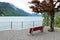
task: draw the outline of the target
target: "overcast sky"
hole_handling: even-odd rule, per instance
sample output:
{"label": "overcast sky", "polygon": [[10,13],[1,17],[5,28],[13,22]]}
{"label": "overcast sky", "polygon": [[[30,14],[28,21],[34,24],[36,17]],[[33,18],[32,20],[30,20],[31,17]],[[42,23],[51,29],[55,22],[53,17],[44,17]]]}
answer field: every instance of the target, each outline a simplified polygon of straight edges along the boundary
{"label": "overcast sky", "polygon": [[28,12],[31,12],[31,8],[30,10],[29,7],[28,1],[30,0],[0,0],[0,2],[6,2],[11,3],[17,7],[21,9],[23,9]]}

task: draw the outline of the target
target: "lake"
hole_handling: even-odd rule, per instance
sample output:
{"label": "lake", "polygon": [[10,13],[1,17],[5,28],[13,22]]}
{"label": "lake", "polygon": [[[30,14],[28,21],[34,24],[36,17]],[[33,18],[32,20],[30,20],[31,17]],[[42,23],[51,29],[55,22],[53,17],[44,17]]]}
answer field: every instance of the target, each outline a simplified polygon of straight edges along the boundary
{"label": "lake", "polygon": [[12,30],[10,29],[14,30],[18,30],[30,28],[38,26],[41,26],[43,22],[43,17],[35,16],[18,16],[20,17],[16,16],[15,17],[13,16],[3,16],[5,17],[0,17],[0,30]]}

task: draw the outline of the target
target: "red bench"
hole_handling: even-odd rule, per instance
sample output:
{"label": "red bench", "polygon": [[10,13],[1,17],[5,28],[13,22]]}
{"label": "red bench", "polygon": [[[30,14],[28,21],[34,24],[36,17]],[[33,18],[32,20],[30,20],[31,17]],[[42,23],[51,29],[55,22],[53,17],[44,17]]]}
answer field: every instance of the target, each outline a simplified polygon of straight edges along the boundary
{"label": "red bench", "polygon": [[30,28],[29,31],[30,34],[34,31],[40,30],[42,33],[43,31],[44,26],[37,26],[39,27]]}

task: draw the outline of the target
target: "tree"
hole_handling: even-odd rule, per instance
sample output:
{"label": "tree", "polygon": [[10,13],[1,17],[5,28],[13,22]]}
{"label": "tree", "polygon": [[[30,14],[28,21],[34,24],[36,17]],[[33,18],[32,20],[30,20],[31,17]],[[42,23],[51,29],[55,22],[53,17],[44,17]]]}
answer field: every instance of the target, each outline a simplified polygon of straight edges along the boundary
{"label": "tree", "polygon": [[1,17],[3,13],[1,9],[0,10],[0,15]]}
{"label": "tree", "polygon": [[55,14],[55,27],[59,27],[60,29],[60,12],[57,12],[57,14]]}
{"label": "tree", "polygon": [[50,22],[49,17],[47,14],[42,14],[44,18],[43,21],[43,25],[45,26],[49,26],[49,20]]}
{"label": "tree", "polygon": [[[33,1],[29,2],[31,4],[35,4],[29,7],[31,8],[33,12],[40,13],[45,13],[49,15],[50,17],[50,31],[52,31],[53,33],[54,29],[54,18],[55,12],[56,12],[60,11],[60,4],[56,9],[55,7],[58,2],[60,2],[60,0],[56,0],[58,1],[53,0],[48,0],[50,1],[46,0],[48,1],[44,0],[41,2],[38,0],[31,0]],[[54,4],[54,1],[56,2]]]}

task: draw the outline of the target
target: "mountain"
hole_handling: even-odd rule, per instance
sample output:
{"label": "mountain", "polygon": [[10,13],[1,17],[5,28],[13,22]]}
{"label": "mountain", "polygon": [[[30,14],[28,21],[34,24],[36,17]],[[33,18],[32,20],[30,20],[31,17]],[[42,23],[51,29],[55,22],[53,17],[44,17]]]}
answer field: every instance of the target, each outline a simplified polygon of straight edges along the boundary
{"label": "mountain", "polygon": [[8,16],[41,16],[36,14],[31,14],[27,12],[23,11],[25,10],[20,9],[9,3],[4,2],[0,2],[0,17],[1,15]]}
{"label": "mountain", "polygon": [[1,2],[0,3],[0,16],[20,16],[20,13],[19,13],[13,9],[9,3]]}
{"label": "mountain", "polygon": [[32,14],[25,11],[16,7],[13,5],[9,3],[4,2],[0,2],[0,16],[42,16],[37,14]]}

